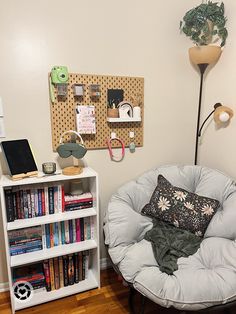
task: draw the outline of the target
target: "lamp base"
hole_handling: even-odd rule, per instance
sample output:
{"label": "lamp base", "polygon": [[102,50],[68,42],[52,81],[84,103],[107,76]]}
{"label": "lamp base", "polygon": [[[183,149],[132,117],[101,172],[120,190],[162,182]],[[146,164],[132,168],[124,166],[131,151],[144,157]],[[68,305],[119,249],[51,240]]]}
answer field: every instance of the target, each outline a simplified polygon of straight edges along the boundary
{"label": "lamp base", "polygon": [[77,175],[83,172],[83,167],[79,166],[68,166],[70,167],[65,167],[62,171],[63,174],[66,175]]}

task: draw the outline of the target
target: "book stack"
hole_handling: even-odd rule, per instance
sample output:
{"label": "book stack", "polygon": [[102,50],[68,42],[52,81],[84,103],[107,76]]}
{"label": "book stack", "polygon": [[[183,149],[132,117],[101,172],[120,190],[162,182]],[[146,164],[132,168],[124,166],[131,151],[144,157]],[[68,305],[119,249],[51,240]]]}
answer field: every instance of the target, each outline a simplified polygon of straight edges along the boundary
{"label": "book stack", "polygon": [[34,264],[16,268],[13,269],[13,281],[14,285],[16,282],[23,281],[25,281],[31,284],[34,290],[35,289],[44,288],[45,286],[45,277],[42,265],[42,263],[36,263],[38,264]]}
{"label": "book stack", "polygon": [[49,291],[55,290],[64,287],[78,283],[81,281],[86,279],[88,275],[89,257],[89,251],[85,251],[76,253],[45,260],[43,263],[44,274],[46,283],[46,290]]}
{"label": "book stack", "polygon": [[55,246],[73,243],[91,239],[94,239],[94,217],[84,217],[86,218],[81,218],[48,224],[42,227],[42,232],[43,248],[50,248]]}
{"label": "book stack", "polygon": [[17,230],[9,231],[9,241],[10,255],[13,256],[15,255],[27,253],[40,250],[42,249],[42,230],[41,226],[37,226],[35,227],[31,227]]}
{"label": "book stack", "polygon": [[5,197],[7,217],[7,221],[10,222],[16,219],[23,219],[30,218],[52,214],[64,211],[64,186],[59,184],[51,186],[52,185],[46,184],[40,185],[35,185],[34,187],[25,185],[13,187],[9,189],[5,189]]}
{"label": "book stack", "polygon": [[91,193],[90,192],[86,192],[88,193],[85,193],[78,195],[65,194],[64,201],[64,210],[66,211],[81,210],[79,209],[91,208],[93,205],[93,198]]}

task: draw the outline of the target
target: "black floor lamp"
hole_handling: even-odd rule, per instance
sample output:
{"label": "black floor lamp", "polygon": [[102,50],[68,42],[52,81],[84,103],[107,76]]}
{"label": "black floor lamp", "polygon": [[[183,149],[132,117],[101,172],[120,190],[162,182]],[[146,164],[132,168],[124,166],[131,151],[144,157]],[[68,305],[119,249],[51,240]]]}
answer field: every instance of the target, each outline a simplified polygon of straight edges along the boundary
{"label": "black floor lamp", "polygon": [[203,86],[204,74],[208,66],[217,62],[220,57],[221,53],[221,48],[217,46],[196,46],[189,49],[189,53],[190,61],[199,68],[200,72],[200,81],[199,98],[198,105],[197,124],[196,128],[195,147],[194,165],[198,165],[198,152],[199,140],[201,133],[203,127],[212,114],[214,114],[214,119],[216,123],[223,123],[228,121],[233,116],[233,112],[229,107],[223,106],[219,103],[215,104],[214,108],[200,126],[201,118],[202,93]]}
{"label": "black floor lamp", "polygon": [[201,113],[202,95],[203,82],[204,74],[206,69],[209,64],[207,63],[200,63],[202,64],[197,64],[199,68],[200,72],[200,81],[199,98],[198,107],[197,124],[196,132],[195,145],[195,150],[194,165],[197,165],[198,154],[199,136],[200,121]]}

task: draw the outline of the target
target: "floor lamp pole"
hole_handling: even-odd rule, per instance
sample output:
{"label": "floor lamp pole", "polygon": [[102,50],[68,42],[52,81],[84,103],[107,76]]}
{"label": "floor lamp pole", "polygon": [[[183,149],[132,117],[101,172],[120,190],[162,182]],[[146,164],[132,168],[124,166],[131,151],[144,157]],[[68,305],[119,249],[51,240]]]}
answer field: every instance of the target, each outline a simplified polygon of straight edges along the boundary
{"label": "floor lamp pole", "polygon": [[201,63],[203,64],[198,64],[198,65],[200,72],[200,82],[199,99],[198,108],[197,125],[196,133],[195,148],[195,154],[194,165],[197,165],[198,154],[198,150],[199,132],[200,120],[201,112],[202,94],[203,80],[205,71],[208,65],[208,63]]}

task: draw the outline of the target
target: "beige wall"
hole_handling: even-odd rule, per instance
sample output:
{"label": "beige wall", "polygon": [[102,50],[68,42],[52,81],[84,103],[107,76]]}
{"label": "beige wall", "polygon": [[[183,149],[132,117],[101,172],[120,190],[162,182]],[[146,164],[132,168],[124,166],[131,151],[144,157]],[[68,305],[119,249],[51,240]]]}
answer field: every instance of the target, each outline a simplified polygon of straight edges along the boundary
{"label": "beige wall", "polygon": [[[125,159],[120,163],[111,163],[107,150],[88,151],[84,162],[94,168],[100,175],[100,197],[101,221],[110,196],[120,185],[149,169],[160,164],[171,163],[191,163],[193,159],[199,76],[189,63],[187,49],[191,44],[189,40],[179,34],[179,21],[190,4],[198,1],[180,0],[176,6],[174,1],[140,0],[122,0],[118,1],[104,0],[97,1],[93,0],[82,1],[78,0],[45,0],[35,1],[27,0],[15,1],[10,0],[1,2],[0,23],[0,36],[1,40],[0,57],[0,94],[3,99],[7,139],[28,138],[33,148],[39,168],[43,161],[57,160],[57,155],[52,152],[51,141],[50,112],[49,108],[47,75],[53,65],[67,65],[70,72],[133,76],[143,76],[145,80],[144,148],[138,148],[134,154],[126,153]],[[212,104],[220,100],[233,104],[234,76],[234,47],[232,30],[236,29],[232,18],[236,4],[231,0],[227,0],[229,14],[230,36],[226,50],[218,65],[207,75],[204,96],[204,114],[208,113]],[[213,125],[209,127],[202,146],[201,159],[202,163],[219,168],[235,175],[234,163],[235,145],[227,139],[234,131],[235,124],[234,120],[229,128],[215,132]],[[0,283],[7,280],[2,240],[0,246]],[[106,255],[102,245],[102,258]],[[220,138],[221,146],[217,145]]]}

